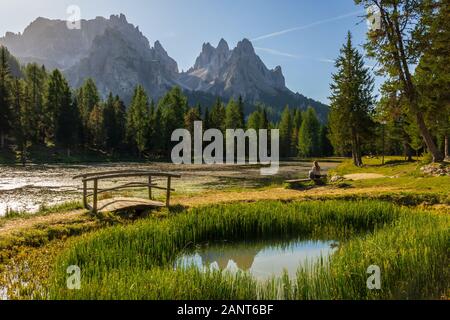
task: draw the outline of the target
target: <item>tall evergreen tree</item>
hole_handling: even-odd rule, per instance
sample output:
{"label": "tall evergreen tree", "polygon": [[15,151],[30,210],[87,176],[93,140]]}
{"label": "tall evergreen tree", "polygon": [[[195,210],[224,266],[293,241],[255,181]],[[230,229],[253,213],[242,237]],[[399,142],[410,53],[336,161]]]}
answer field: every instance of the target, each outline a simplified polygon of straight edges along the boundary
{"label": "tall evergreen tree", "polygon": [[100,99],[97,87],[93,79],[88,78],[78,90],[77,94],[77,98],[79,110],[81,117],[83,126],[84,138],[84,142],[88,144],[92,142],[92,137],[89,132],[88,123],[93,109],[100,104]]}
{"label": "tall evergreen tree", "polygon": [[10,88],[11,84],[11,77],[10,70],[8,62],[9,58],[9,53],[6,47],[0,46],[0,147],[3,149],[5,146],[5,142],[6,136],[10,133],[12,126],[11,98]]}
{"label": "tall evergreen tree", "polygon": [[302,125],[299,131],[298,143],[299,155],[306,157],[318,156],[319,154],[320,141],[319,139],[320,123],[317,117],[315,110],[311,107],[309,107],[302,117],[303,118]]}
{"label": "tall evergreen tree", "polygon": [[149,100],[147,94],[142,86],[138,85],[135,89],[134,95],[130,106],[127,115],[127,136],[131,144],[135,146],[138,152],[139,156],[141,156],[148,146],[150,129],[150,109]]}
{"label": "tall evergreen tree", "polygon": [[71,156],[71,150],[77,146],[80,141],[81,120],[77,104],[76,99],[72,100],[72,96],[68,86],[64,88],[64,92],[60,107],[58,112],[57,119],[57,123],[55,136],[56,140],[56,144],[61,147],[66,149],[67,156]]}
{"label": "tall evergreen tree", "polygon": [[225,130],[225,121],[226,111],[224,106],[220,99],[221,98],[217,98],[216,102],[212,108],[211,111],[209,115],[209,128],[216,129],[223,131]]}
{"label": "tall evergreen tree", "polygon": [[243,129],[244,127],[244,120],[242,114],[241,105],[234,100],[235,99],[230,99],[225,111],[225,129]]}
{"label": "tall evergreen tree", "polygon": [[241,128],[244,128],[245,122],[245,105],[242,97],[241,94],[238,98],[237,102],[237,106],[239,111],[239,115],[241,120],[242,126]]}
{"label": "tall evergreen tree", "polygon": [[281,120],[279,125],[280,135],[280,155],[283,157],[289,157],[291,154],[291,140],[293,128],[292,123],[292,115],[290,110],[288,106],[287,105],[281,116]]}
{"label": "tall evergreen tree", "polygon": [[105,135],[105,144],[110,153],[114,153],[114,151],[121,147],[125,137],[126,109],[123,103],[117,95],[115,98],[111,92],[104,104],[103,111],[103,115]]}
{"label": "tall evergreen tree", "polygon": [[43,116],[44,110],[44,95],[47,76],[45,69],[39,66],[35,63],[27,65],[24,70],[25,79],[28,90],[29,97],[31,101],[32,107],[31,111],[32,115],[30,118],[32,128],[34,135],[34,140],[39,143],[44,143],[44,132],[45,130],[44,125],[45,125]]}
{"label": "tall evergreen tree", "polygon": [[21,162],[24,166],[27,160],[28,148],[31,146],[33,137],[33,112],[31,102],[26,83],[22,80],[16,78],[12,80],[11,86],[12,104],[12,108],[14,111],[14,136],[15,136],[18,149],[18,154]]}
{"label": "tall evergreen tree", "polygon": [[293,113],[292,126],[292,131],[290,145],[290,152],[292,156],[298,156],[298,141],[299,131],[301,127],[302,123],[302,114],[301,110],[297,108]]}
{"label": "tall evergreen tree", "polygon": [[302,124],[302,112],[301,110],[297,108],[294,113],[293,120],[293,127],[300,128]]}
{"label": "tall evergreen tree", "polygon": [[203,117],[203,126],[205,130],[207,130],[211,128],[210,119],[210,113],[208,108],[205,108],[204,114]]}
{"label": "tall evergreen tree", "polygon": [[45,141],[50,144],[56,144],[55,137],[59,123],[59,117],[61,110],[66,110],[71,102],[71,94],[69,86],[66,80],[58,69],[55,69],[48,78],[45,95],[44,96],[44,113],[45,135]]}
{"label": "tall evergreen tree", "polygon": [[155,108],[153,104],[154,110],[152,113],[151,122],[151,141],[152,149],[158,154],[162,154],[164,153],[165,143],[163,139],[163,136],[165,131],[163,126],[162,113],[160,108],[158,107]]}
{"label": "tall evergreen tree", "polygon": [[100,105],[95,105],[90,114],[88,122],[88,128],[91,144],[93,147],[101,149],[105,146],[106,135],[104,119],[104,113],[103,106],[99,104]]}
{"label": "tall evergreen tree", "polygon": [[158,107],[161,111],[162,120],[163,124],[163,140],[165,144],[164,148],[167,155],[170,155],[172,145],[171,138],[172,134],[176,129],[180,129],[184,128],[184,115],[188,108],[187,98],[183,93],[180,87],[174,87],[158,102]]}
{"label": "tall evergreen tree", "polygon": [[197,108],[190,108],[185,115],[184,119],[185,127],[190,132],[192,137],[194,136],[194,126],[195,122],[203,120],[201,118],[200,110]]}
{"label": "tall evergreen tree", "polygon": [[328,157],[333,155],[333,147],[328,137],[329,133],[329,130],[327,125],[322,125],[320,129],[319,136],[319,155],[322,156]]}
{"label": "tall evergreen tree", "polygon": [[267,112],[266,108],[262,108],[260,120],[261,121],[259,127],[261,129],[269,129],[270,124],[269,121]]}
{"label": "tall evergreen tree", "polygon": [[374,81],[368,70],[365,66],[364,59],[357,49],[353,47],[351,34],[348,32],[347,41],[341,50],[341,54],[336,61],[337,73],[332,75],[333,81],[331,88],[332,93],[330,98],[331,102],[329,119],[331,134],[331,140],[336,150],[343,149],[342,144],[348,141],[351,147],[353,160],[356,166],[362,166],[362,145],[363,141],[366,137],[370,137],[373,124],[371,117],[373,113],[374,103],[374,99],[372,95],[374,85]]}
{"label": "tall evergreen tree", "polygon": [[263,116],[262,110],[258,109],[249,115],[247,123],[247,128],[249,129],[253,129],[257,131],[261,129],[262,129],[261,126],[263,122],[262,118]]}

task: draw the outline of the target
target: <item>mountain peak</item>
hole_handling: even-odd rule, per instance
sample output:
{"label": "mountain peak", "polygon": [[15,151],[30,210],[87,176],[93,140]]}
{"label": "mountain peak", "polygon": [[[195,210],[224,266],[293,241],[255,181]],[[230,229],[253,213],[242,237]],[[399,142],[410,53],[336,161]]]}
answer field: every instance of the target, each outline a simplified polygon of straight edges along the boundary
{"label": "mountain peak", "polygon": [[249,39],[244,38],[242,41],[238,42],[237,47],[236,46],[237,51],[245,53],[255,54],[255,52],[254,48],[252,44]]}
{"label": "mountain peak", "polygon": [[111,21],[115,21],[127,24],[128,22],[126,16],[124,14],[120,13],[119,15],[111,15],[110,18]]}
{"label": "mountain peak", "polygon": [[227,42],[222,38],[219,42],[218,47],[217,45],[217,50],[221,52],[227,52],[229,51],[229,47]]}
{"label": "mountain peak", "polygon": [[202,47],[202,51],[205,52],[210,52],[215,50],[213,46],[208,42],[204,43],[203,43]]}
{"label": "mountain peak", "polygon": [[162,45],[159,40],[156,40],[154,44],[154,49],[157,51],[167,53],[163,46]]}

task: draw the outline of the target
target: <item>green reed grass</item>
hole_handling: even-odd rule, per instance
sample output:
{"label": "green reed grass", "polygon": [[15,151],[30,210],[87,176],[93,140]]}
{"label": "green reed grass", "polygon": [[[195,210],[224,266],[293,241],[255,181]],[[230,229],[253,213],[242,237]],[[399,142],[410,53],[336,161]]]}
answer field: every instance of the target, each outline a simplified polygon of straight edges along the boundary
{"label": "green reed grass", "polygon": [[[187,212],[164,220],[148,219],[129,226],[120,226],[106,229],[84,237],[60,256],[54,270],[49,297],[56,299],[343,299],[438,298],[447,293],[450,286],[448,269],[450,236],[450,216],[409,210],[382,202],[370,201],[353,202],[339,201],[284,202],[274,201],[265,201],[249,204],[231,204],[192,209]],[[299,237],[306,239],[336,239],[341,241],[340,247],[330,259],[299,269],[296,280],[291,280],[286,276],[260,284],[248,274],[240,273],[232,275],[219,272],[202,272],[194,268],[174,270],[173,266],[177,257],[188,246],[206,241],[229,240],[285,239]],[[72,291],[66,289],[66,267],[77,264],[82,270],[82,290]],[[382,290],[374,292],[366,288],[367,267],[374,264],[380,266],[382,271]]]}

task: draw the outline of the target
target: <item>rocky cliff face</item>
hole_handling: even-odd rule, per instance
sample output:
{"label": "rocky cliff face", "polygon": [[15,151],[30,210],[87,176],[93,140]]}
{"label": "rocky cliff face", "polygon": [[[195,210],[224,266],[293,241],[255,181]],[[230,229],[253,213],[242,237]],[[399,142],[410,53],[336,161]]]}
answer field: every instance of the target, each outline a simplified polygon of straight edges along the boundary
{"label": "rocky cliff face", "polygon": [[90,77],[95,80],[102,95],[106,96],[110,91],[121,96],[126,100],[130,100],[134,87],[138,84],[142,84],[153,97],[159,97],[175,84],[178,77],[178,65],[167,53],[158,41],[151,47],[148,40],[139,30],[127,21],[125,15],[113,15],[108,19],[99,17],[93,20],[82,20],[80,30],[71,30],[67,28],[65,21],[39,18],[29,25],[22,34],[7,33],[5,37],[0,38],[0,43],[6,46],[22,63],[35,62],[43,64],[49,69],[58,68],[64,71],[72,87],[79,87],[86,78]]}
{"label": "rocky cliff face", "polygon": [[269,70],[257,55],[250,41],[245,39],[238,43],[235,49],[230,51],[227,42],[222,39],[216,49],[208,43],[204,44],[202,51],[193,68],[180,76],[180,82],[188,89],[194,91],[204,91],[216,95],[228,97],[236,97],[241,96],[248,101],[257,101],[263,94],[270,95],[275,95],[280,91],[285,91],[289,90],[285,86],[285,80],[280,67],[277,67],[273,70]]}

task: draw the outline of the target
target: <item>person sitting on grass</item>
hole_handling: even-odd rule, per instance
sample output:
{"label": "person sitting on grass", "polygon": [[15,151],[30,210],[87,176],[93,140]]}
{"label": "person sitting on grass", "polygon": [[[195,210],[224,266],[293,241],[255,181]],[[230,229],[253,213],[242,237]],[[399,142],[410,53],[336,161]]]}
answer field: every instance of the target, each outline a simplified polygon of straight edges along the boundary
{"label": "person sitting on grass", "polygon": [[318,162],[316,161],[314,161],[312,170],[309,172],[309,176],[311,180],[318,180],[322,178],[321,172],[321,168]]}

